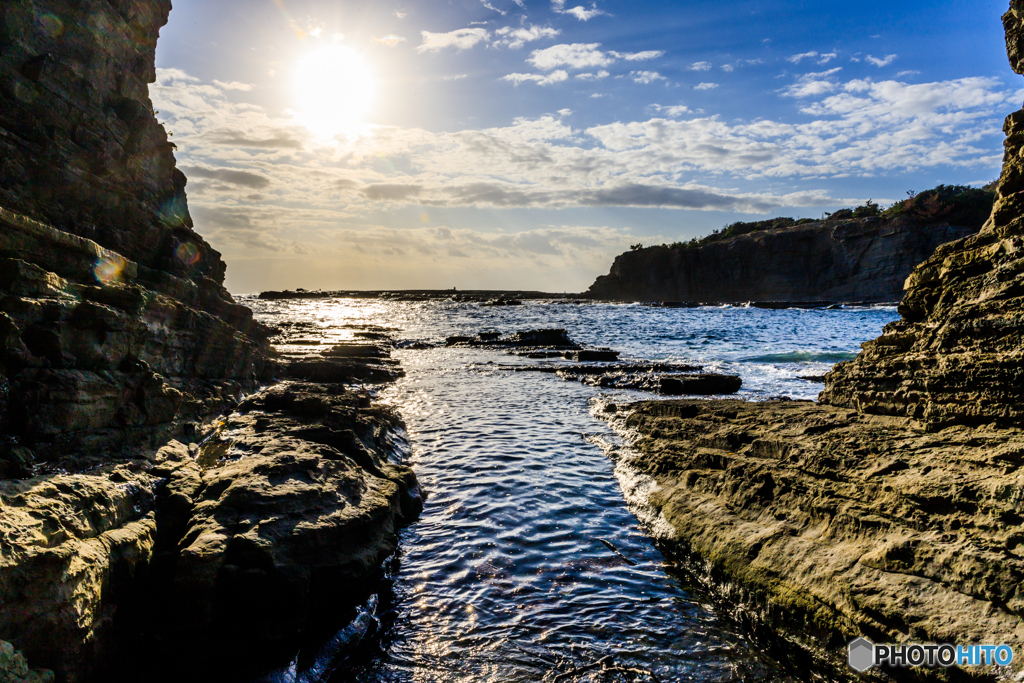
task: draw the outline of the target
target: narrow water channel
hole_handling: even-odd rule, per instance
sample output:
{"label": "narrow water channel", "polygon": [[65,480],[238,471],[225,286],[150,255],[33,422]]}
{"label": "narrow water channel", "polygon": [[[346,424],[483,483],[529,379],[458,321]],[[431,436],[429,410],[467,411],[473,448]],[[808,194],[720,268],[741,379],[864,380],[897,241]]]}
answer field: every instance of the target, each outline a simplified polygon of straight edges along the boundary
{"label": "narrow water channel", "polygon": [[[490,350],[441,348],[395,351],[407,375],[377,397],[397,407],[407,424],[412,466],[430,495],[420,520],[402,532],[399,550],[389,564],[386,588],[373,598],[374,648],[331,666],[330,683],[400,681],[752,681],[776,679],[777,669],[732,623],[689,589],[673,571],[625,503],[612,462],[597,443],[616,438],[589,410],[600,390],[541,373],[508,371],[501,366],[535,362]],[[507,332],[534,327],[565,327],[582,342],[602,328],[625,341],[632,316],[648,315],[614,307],[569,312],[565,306],[503,312],[446,303],[422,305],[348,303],[262,306],[265,318],[317,320],[325,340],[344,338],[347,323],[390,325],[398,338],[438,341],[448,334],[496,329]],[[818,373],[835,361],[815,355],[853,353],[860,335],[882,325],[892,312],[836,313],[820,320],[789,312],[753,312],[735,317],[749,327],[725,333],[714,348],[728,372],[746,366],[747,382],[759,395],[776,393],[799,372]],[[787,323],[785,335],[814,329],[798,343],[758,343],[756,329],[771,337],[773,323]],[[652,339],[647,347],[670,359],[707,361],[693,349],[673,349]],[[604,658],[606,665],[633,672],[610,675],[581,671]],[[703,318],[717,329],[727,329],[726,312],[708,311]],[[690,331],[694,349],[706,347],[711,334]],[[637,393],[619,392],[614,401],[653,397]],[[653,332],[666,338],[664,325]]]}

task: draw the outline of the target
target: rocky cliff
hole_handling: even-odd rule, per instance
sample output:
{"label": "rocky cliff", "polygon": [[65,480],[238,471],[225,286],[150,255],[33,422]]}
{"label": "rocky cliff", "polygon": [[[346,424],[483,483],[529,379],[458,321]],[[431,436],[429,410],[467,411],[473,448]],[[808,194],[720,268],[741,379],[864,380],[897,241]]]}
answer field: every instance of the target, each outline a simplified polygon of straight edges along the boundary
{"label": "rocky cliff", "polygon": [[[1024,110],[1008,115],[1003,128],[1006,134],[1003,169],[997,187],[997,199],[990,217],[978,234],[941,246],[909,276],[899,310],[901,319],[885,327],[882,336],[863,345],[863,352],[853,361],[841,364],[826,377],[826,387],[820,401],[873,414],[902,416],[923,420],[936,427],[955,423],[1020,425],[1024,412],[1024,229]],[[1024,4],[1015,1],[1003,18],[1011,67],[1023,75]]]}
{"label": "rocky cliff", "polygon": [[170,1],[50,2],[5,2],[0,9],[0,334],[0,431],[0,472],[26,473],[28,462],[153,445],[184,422],[218,410],[228,400],[253,387],[267,366],[267,331],[221,287],[226,265],[193,229],[184,192],[185,178],[175,166],[172,145],[154,115],[147,88],[153,79],[156,38],[170,11]]}
{"label": "rocky cliff", "polygon": [[901,298],[904,281],[915,265],[929,256],[939,245],[977,232],[979,225],[924,222],[901,217],[892,219],[877,216],[805,223],[754,232],[729,239],[694,245],[663,246],[635,249],[617,256],[608,275],[598,277],[587,293],[591,298],[620,301],[663,301],[717,303],[763,301],[893,302]]}
{"label": "rocky cliff", "polygon": [[392,411],[372,405],[368,393],[351,385],[397,376],[384,346],[367,359],[308,361],[291,374],[316,376],[317,384],[287,383],[260,390],[273,374],[288,375],[267,343],[271,333],[222,287],[225,264],[193,228],[173,150],[148,98],[157,36],[171,9],[169,0],[12,0],[0,4],[0,680],[53,680],[52,674],[29,671],[27,663],[55,671],[57,681],[137,680],[135,665],[145,666],[147,680],[227,680],[288,651],[302,629],[326,613],[335,618],[356,601],[396,542],[396,528],[418,515],[422,497],[411,470],[400,465],[401,422]]}
{"label": "rocky cliff", "polygon": [[[855,359],[829,373],[820,403],[779,400],[756,404],[737,401],[646,402],[606,413],[630,444],[620,455],[630,494],[672,555],[747,622],[761,623],[834,665],[832,676],[847,676],[845,645],[859,635],[878,643],[1008,643],[1019,653],[1024,645],[1024,537],[1021,533],[1024,453],[1022,378],[1024,287],[1024,110],[1006,118],[1006,151],[994,209],[980,233],[940,247],[909,276],[898,320]],[[1021,675],[1019,660],[1011,673],[991,667],[903,671],[871,669],[862,676],[874,680],[1007,680]],[[1013,0],[1004,18],[1011,65],[1024,74],[1024,0]]]}

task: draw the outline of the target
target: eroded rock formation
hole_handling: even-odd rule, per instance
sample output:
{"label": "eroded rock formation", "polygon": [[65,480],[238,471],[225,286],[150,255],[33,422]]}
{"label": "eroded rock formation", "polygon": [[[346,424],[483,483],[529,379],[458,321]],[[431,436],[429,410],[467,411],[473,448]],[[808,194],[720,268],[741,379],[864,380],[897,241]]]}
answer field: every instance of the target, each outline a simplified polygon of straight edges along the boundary
{"label": "eroded rock formation", "polygon": [[[412,472],[397,463],[401,422],[352,384],[393,378],[400,372],[383,351],[368,358],[324,358],[289,372],[278,364],[267,340],[271,332],[222,287],[225,264],[193,228],[172,146],[155,117],[146,87],[154,78],[154,46],[171,7],[169,0],[14,0],[0,4],[0,678],[52,681],[52,675],[30,672],[25,663],[54,670],[58,682],[138,680],[132,662],[145,663],[147,680],[222,680],[287,649],[299,630],[324,611],[342,615],[394,548],[396,528],[417,515],[422,498]],[[331,384],[284,384],[256,393],[274,375],[304,377]]]}
{"label": "eroded rock formation", "polygon": [[758,301],[811,302],[892,302],[900,299],[904,281],[914,266],[931,254],[938,245],[976,232],[978,226],[921,223],[909,220],[874,217],[809,223],[761,231],[693,247],[650,247],[626,252],[617,256],[608,275],[598,277],[586,294],[592,298],[617,301],[656,301],[721,303]]}
{"label": "eroded rock formation", "polygon": [[[880,337],[863,345],[863,352],[853,361],[839,365],[826,379],[822,402],[877,414],[913,417],[939,425],[958,423],[975,424],[994,421],[1003,424],[1019,424],[1024,414],[1024,241],[1024,109],[1008,116],[1003,127],[1006,134],[1004,161],[993,212],[979,234],[941,246],[909,276],[899,310],[902,319],[887,325]],[[1024,41],[1024,4],[1014,1],[1003,18],[1010,61],[1015,71],[1024,75],[1020,46]]]}
{"label": "eroded rock formation", "polygon": [[[631,442],[622,465],[649,478],[635,488],[667,546],[698,578],[746,617],[756,617],[814,652],[825,644],[839,672],[846,671],[844,645],[859,634],[878,642],[1009,643],[1018,652],[1024,645],[1022,516],[1024,448],[1022,378],[1024,287],[1024,110],[1006,119],[1006,151],[996,204],[981,233],[940,247],[910,277],[897,320],[853,361],[841,364],[827,376],[821,402],[674,401],[642,403],[607,415]],[[1011,64],[1023,74],[1024,0],[1014,0],[1004,18]],[[995,680],[990,669],[916,671],[916,677],[937,680]],[[871,671],[866,675],[883,681],[887,672]]]}
{"label": "eroded rock formation", "polygon": [[52,2],[6,2],[0,10],[0,336],[0,431],[0,474],[26,474],[26,458],[41,460],[151,446],[173,433],[184,419],[212,413],[254,385],[267,368],[267,330],[222,287],[225,263],[193,229],[184,192],[185,178],[175,167],[172,145],[154,115],[147,88],[154,79],[154,51],[159,28],[167,21],[170,1]]}

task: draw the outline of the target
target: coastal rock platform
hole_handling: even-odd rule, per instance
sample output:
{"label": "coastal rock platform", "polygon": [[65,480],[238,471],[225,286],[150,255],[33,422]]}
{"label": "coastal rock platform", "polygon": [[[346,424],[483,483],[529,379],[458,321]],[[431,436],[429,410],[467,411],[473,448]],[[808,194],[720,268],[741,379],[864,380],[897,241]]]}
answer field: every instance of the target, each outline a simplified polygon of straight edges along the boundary
{"label": "coastal rock platform", "polygon": [[648,478],[650,484],[640,504],[650,506],[665,549],[734,609],[816,652],[833,653],[840,668],[847,640],[859,634],[878,642],[1024,643],[1024,603],[1018,590],[1024,574],[1024,535],[1020,530],[1024,480],[1018,470],[1024,450],[1024,431],[1017,429],[953,427],[933,433],[922,423],[799,401],[756,403],[734,400],[678,400],[634,404],[626,411],[605,414],[630,443],[621,465]]}
{"label": "coastal rock platform", "polygon": [[165,662],[168,677],[185,674],[191,680],[211,680],[219,663],[236,674],[250,664],[256,668],[287,649],[304,628],[354,605],[363,596],[360,587],[373,579],[382,561],[394,551],[398,528],[418,517],[424,499],[412,471],[398,463],[404,448],[400,419],[390,409],[373,405],[366,391],[339,386],[286,382],[250,397],[190,444],[172,441],[147,459],[106,465],[86,473],[53,475],[0,483],[0,633],[11,634],[33,664],[55,669],[60,680],[78,681],[113,675],[108,668],[126,657]]}

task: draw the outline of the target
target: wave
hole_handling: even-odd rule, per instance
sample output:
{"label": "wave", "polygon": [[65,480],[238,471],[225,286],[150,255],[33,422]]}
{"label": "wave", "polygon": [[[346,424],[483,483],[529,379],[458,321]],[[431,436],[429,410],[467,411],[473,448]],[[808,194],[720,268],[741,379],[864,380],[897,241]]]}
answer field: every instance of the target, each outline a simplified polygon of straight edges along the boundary
{"label": "wave", "polygon": [[790,363],[811,362],[820,362],[835,363],[843,361],[853,360],[858,354],[850,352],[817,352],[799,351],[786,353],[761,355],[742,358],[740,362]]}

